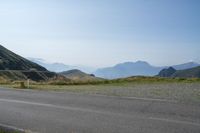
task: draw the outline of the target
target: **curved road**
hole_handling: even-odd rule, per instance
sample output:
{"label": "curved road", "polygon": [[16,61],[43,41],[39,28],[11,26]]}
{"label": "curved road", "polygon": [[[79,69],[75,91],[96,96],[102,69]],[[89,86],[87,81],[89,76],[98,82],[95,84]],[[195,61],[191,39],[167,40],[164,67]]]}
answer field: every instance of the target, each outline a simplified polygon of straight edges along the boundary
{"label": "curved road", "polygon": [[100,96],[81,94],[76,94],[65,92],[36,91],[34,90],[19,90],[0,88],[0,126],[9,126],[14,128],[30,130],[34,132],[43,133],[200,133],[200,105],[185,104],[172,101],[158,100],[155,99],[127,98]]}

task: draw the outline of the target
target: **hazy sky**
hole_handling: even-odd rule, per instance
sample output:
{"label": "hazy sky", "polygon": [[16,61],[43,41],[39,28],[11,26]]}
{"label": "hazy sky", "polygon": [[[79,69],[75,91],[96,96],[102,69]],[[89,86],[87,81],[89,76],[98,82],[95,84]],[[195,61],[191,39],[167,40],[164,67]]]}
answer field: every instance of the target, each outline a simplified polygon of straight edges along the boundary
{"label": "hazy sky", "polygon": [[42,58],[51,62],[62,62],[71,65],[80,64],[88,66],[95,66],[100,67],[113,65],[121,62],[143,60],[147,61],[154,65],[168,65],[177,64],[193,60],[200,63],[200,0],[6,0],[4,1],[0,0],[0,44],[25,57],[29,57]]}

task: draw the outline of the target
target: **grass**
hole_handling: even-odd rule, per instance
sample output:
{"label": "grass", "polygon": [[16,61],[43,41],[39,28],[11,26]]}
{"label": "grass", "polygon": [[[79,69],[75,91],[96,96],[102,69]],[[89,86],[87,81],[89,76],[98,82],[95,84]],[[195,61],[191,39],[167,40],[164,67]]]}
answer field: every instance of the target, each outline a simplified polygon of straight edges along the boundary
{"label": "grass", "polygon": [[[109,80],[98,82],[92,82],[94,83],[87,82],[85,83],[81,82],[64,84],[50,83],[42,82],[38,83],[32,82],[30,85],[30,89],[42,90],[55,91],[60,91],[78,93],[86,94],[99,95],[115,96],[122,97],[130,97],[151,98],[162,99],[179,101],[181,102],[200,103],[200,84],[199,79],[184,79],[180,78],[172,79],[161,78],[151,77],[132,77],[130,78],[113,80]],[[20,88],[20,81],[19,83],[7,84],[2,85],[2,86],[12,88]]]}
{"label": "grass", "polygon": [[[166,83],[171,82],[169,83],[176,82],[182,82],[189,83],[200,82],[200,78],[168,78],[154,77],[136,76],[134,77],[125,78],[109,80],[104,79],[98,80],[74,80],[56,79],[51,79],[48,81],[44,81],[38,82],[30,81],[31,84],[48,85],[94,85],[111,84],[120,84],[133,82],[140,83]],[[10,85],[17,84],[21,83],[21,88],[24,88],[23,82],[27,82],[25,79],[24,81],[8,80],[4,79],[6,78],[0,77],[0,84]]]}
{"label": "grass", "polygon": [[200,82],[200,78],[169,78],[153,77],[149,77],[139,76],[135,76],[137,77],[132,77],[119,79],[109,80],[104,80],[88,81],[68,81],[66,82],[62,80],[51,81],[49,82],[44,82],[44,84],[57,85],[97,85],[118,83],[118,84],[121,83],[123,84],[124,83],[134,82],[139,83],[158,83],[162,82],[160,83],[171,82],[169,83],[174,82],[184,82],[188,83],[193,82],[191,83],[196,82]]}
{"label": "grass", "polygon": [[19,133],[21,132],[13,131],[4,131],[0,129],[0,133]]}
{"label": "grass", "polygon": [[[188,83],[182,82],[161,82],[147,83],[127,82],[125,83],[116,83],[108,84],[88,85],[54,85],[34,84],[30,85],[30,89],[40,90],[57,91],[68,92],[85,94],[100,95],[114,96],[123,97],[130,97],[151,98],[160,99],[173,100],[182,102],[199,103],[200,103],[200,83],[198,82],[192,82]],[[7,85],[7,87],[16,87],[17,86],[13,86]]]}

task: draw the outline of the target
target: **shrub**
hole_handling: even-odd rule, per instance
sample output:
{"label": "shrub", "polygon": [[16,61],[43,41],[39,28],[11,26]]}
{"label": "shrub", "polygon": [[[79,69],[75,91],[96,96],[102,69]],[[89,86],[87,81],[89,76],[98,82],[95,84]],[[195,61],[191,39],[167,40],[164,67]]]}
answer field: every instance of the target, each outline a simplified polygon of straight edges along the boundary
{"label": "shrub", "polygon": [[20,88],[26,88],[25,85],[25,84],[22,80],[20,83]]}

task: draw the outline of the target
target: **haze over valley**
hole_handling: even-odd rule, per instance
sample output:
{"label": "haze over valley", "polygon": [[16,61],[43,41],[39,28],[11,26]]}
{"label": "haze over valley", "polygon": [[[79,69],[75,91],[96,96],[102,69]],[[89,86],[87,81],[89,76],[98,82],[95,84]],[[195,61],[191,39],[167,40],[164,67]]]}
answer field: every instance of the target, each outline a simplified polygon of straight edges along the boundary
{"label": "haze over valley", "polygon": [[200,64],[195,62],[189,62],[181,64],[169,66],[154,66],[145,61],[127,62],[118,64],[112,67],[100,68],[95,68],[97,69],[90,67],[78,66],[66,65],[62,63],[46,63],[43,59],[27,58],[30,60],[41,65],[42,66],[48,69],[49,71],[58,72],[68,71],[74,69],[78,69],[84,72],[89,74],[93,74],[98,77],[109,79],[123,78],[127,77],[136,76],[154,76],[158,74],[161,70],[165,68],[172,67],[177,70],[182,70],[192,68],[199,66],[200,66]]}

